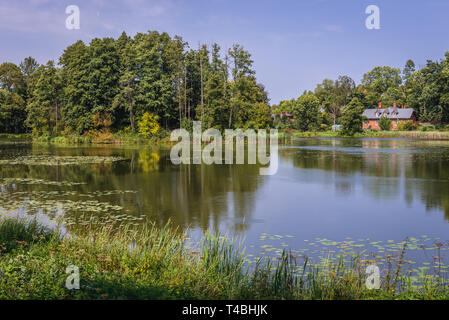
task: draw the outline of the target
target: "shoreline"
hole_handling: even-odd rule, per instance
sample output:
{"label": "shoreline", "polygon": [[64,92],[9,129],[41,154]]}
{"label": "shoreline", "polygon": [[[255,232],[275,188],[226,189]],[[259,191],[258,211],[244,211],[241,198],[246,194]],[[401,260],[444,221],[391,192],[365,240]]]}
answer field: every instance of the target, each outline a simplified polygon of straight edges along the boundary
{"label": "shoreline", "polygon": [[358,133],[353,136],[341,136],[338,132],[334,131],[314,132],[308,132],[293,131],[289,132],[284,132],[291,137],[304,138],[319,138],[324,137],[347,138],[406,138],[410,139],[431,140],[449,140],[449,131],[367,131],[362,133]]}
{"label": "shoreline", "polygon": [[[60,233],[40,225],[36,220],[13,217],[1,217],[0,222],[0,273],[2,277],[0,284],[0,299],[62,299],[69,300],[100,299],[104,300],[119,299],[189,299],[300,300],[370,300],[449,299],[448,280],[444,277],[419,274],[415,277],[403,270],[405,252],[407,248],[406,240],[397,260],[392,261],[392,267],[387,274],[380,274],[380,288],[373,290],[368,288],[365,268],[376,261],[364,260],[356,253],[341,253],[314,265],[306,258],[298,263],[296,256],[285,249],[278,258],[260,259],[248,268],[242,243],[207,232],[203,236],[201,242],[194,246],[186,245],[186,235],[168,224],[157,228],[154,223],[148,222],[138,227],[115,224],[105,224],[92,218],[81,228],[73,231],[71,237],[61,237]],[[66,288],[67,266],[76,266],[80,273],[80,290],[70,290]]]}
{"label": "shoreline", "polygon": [[[112,145],[116,146],[139,145],[144,145],[156,147],[169,147],[176,143],[170,141],[169,137],[161,138],[146,138],[138,136],[122,136],[116,135],[109,141],[96,140],[86,136],[71,136],[67,137],[61,136],[51,138],[49,137],[33,137],[29,134],[6,134],[0,133],[0,139],[17,141],[24,141],[34,143],[45,143],[59,145]],[[311,131],[303,132],[295,130],[279,130],[279,139],[300,138],[400,138],[424,140],[449,140],[449,131],[366,131],[362,133],[358,133],[353,136],[342,136],[336,131]]]}

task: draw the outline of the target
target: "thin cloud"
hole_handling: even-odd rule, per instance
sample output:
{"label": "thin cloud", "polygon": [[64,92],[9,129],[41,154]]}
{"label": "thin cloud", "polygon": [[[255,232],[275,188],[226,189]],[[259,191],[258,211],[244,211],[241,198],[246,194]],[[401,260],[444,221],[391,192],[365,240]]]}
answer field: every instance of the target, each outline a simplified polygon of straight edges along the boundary
{"label": "thin cloud", "polygon": [[64,10],[57,11],[51,8],[46,8],[44,11],[39,8],[49,2],[48,1],[38,0],[30,0],[30,1],[18,3],[14,2],[0,3],[0,29],[5,30],[18,32],[37,33],[41,32],[50,33],[60,33],[64,28],[65,14]]}
{"label": "thin cloud", "polygon": [[[75,0],[73,4],[80,6],[81,18],[81,28],[78,32],[81,34],[92,34],[100,28],[109,31],[119,31],[122,27],[121,21],[130,19],[130,17],[149,17],[153,19],[162,18],[166,17],[173,12],[171,3],[167,1],[161,2],[137,0],[113,1],[96,0],[87,3]],[[65,10],[67,3],[63,4],[59,2],[47,0],[26,0],[28,1],[14,2],[0,1],[0,29],[4,31],[27,33],[33,34],[40,33],[44,33],[56,35],[63,35],[70,31],[65,28],[65,21],[67,17]]]}
{"label": "thin cloud", "polygon": [[325,31],[334,32],[343,32],[343,27],[340,25],[324,25],[323,28]]}

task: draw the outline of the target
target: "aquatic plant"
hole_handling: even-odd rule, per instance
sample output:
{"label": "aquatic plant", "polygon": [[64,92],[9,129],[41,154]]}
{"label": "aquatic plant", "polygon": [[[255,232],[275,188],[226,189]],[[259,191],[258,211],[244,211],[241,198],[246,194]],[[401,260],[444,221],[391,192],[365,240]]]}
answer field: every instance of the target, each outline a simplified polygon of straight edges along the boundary
{"label": "aquatic plant", "polygon": [[[445,299],[449,298],[448,279],[437,278],[423,271],[415,278],[403,270],[401,264],[405,262],[406,245],[402,244],[402,250],[398,260],[389,260],[392,266],[390,276],[382,275],[380,289],[370,290],[364,285],[366,278],[365,267],[376,260],[363,259],[363,252],[352,252],[329,253],[314,264],[307,255],[296,255],[292,251],[282,250],[278,258],[258,258],[255,265],[250,264],[243,253],[241,242],[208,233],[200,243],[190,247],[186,234],[168,225],[157,227],[155,223],[132,224],[109,223],[104,225],[93,219],[83,226],[74,229],[68,238],[61,237],[58,232],[49,230],[35,222],[20,220],[0,220],[0,244],[3,251],[0,257],[0,299],[207,299]],[[66,269],[70,264],[80,267],[80,290],[65,289]]]}

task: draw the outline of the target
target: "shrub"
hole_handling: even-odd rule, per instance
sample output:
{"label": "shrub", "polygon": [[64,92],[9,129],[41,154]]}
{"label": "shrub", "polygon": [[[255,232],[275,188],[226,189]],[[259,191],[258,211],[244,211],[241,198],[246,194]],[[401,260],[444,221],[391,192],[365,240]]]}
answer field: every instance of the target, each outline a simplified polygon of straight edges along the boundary
{"label": "shrub", "polygon": [[85,135],[90,138],[93,142],[98,143],[102,143],[106,144],[115,142],[114,141],[114,139],[113,135],[108,128],[103,128],[100,130],[92,130],[88,131]]}
{"label": "shrub", "polygon": [[416,130],[417,128],[416,124],[413,121],[409,120],[405,122],[401,120],[398,123],[397,127],[399,131],[409,131]]}
{"label": "shrub", "polygon": [[386,116],[382,116],[378,121],[380,129],[383,130],[387,131],[391,129],[392,122],[391,119]]}
{"label": "shrub", "polygon": [[160,126],[158,122],[159,118],[159,117],[153,114],[146,112],[142,115],[142,117],[137,121],[138,129],[138,133],[146,138],[147,138],[158,133],[160,129]]}
{"label": "shrub", "polygon": [[413,121],[409,120],[406,122],[405,123],[404,128],[406,131],[410,131],[418,129],[417,128],[417,126]]}
{"label": "shrub", "polygon": [[435,129],[435,127],[431,125],[427,126],[421,126],[419,130],[424,132],[429,131],[434,131]]}

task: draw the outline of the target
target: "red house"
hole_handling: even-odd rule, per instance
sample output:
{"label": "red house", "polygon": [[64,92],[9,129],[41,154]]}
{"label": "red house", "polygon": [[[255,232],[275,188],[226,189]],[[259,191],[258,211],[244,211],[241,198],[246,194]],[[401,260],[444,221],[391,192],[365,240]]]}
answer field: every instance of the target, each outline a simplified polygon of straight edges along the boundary
{"label": "red house", "polygon": [[363,114],[368,120],[363,122],[363,129],[381,130],[380,129],[378,122],[382,116],[386,116],[392,120],[392,130],[397,130],[397,128],[399,121],[407,122],[408,121],[413,121],[415,124],[417,120],[417,115],[413,108],[406,108],[403,105],[401,109],[397,107],[396,103],[394,103],[393,107],[386,108],[382,108],[382,104],[379,102],[379,108],[375,109],[366,109]]}

